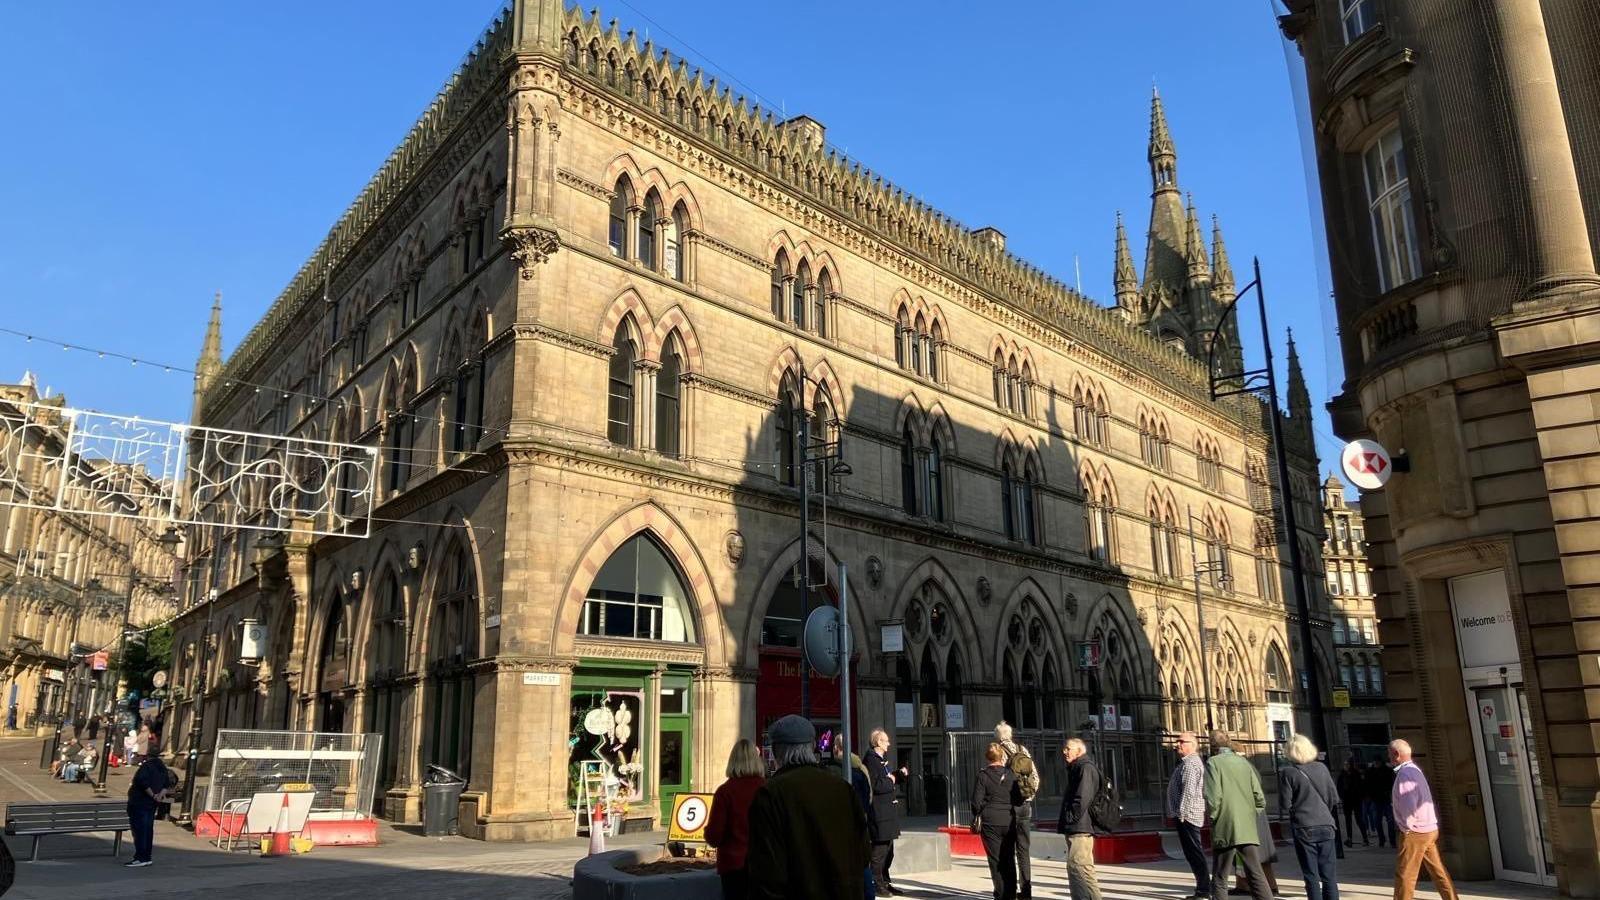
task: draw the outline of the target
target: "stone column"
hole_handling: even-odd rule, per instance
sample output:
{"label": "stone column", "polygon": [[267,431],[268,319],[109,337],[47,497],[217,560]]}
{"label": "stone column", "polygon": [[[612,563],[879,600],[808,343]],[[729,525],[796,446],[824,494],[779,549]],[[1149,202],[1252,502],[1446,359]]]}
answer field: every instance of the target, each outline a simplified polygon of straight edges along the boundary
{"label": "stone column", "polygon": [[1556,294],[1577,285],[1598,285],[1575,168],[1540,0],[1499,0],[1491,4],[1507,82],[1508,104],[1529,211],[1530,244],[1536,276],[1524,297],[1535,298]]}

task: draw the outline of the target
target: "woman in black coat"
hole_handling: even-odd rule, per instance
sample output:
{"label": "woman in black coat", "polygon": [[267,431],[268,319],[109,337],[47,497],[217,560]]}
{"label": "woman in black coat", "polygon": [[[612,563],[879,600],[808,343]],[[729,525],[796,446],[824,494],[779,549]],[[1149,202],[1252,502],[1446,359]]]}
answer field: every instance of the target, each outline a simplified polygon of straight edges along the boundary
{"label": "woman in black coat", "polygon": [[896,781],[890,770],[887,758],[890,742],[888,735],[883,729],[875,729],[870,735],[871,749],[862,758],[871,779],[871,805],[876,827],[873,837],[872,858],[875,880],[880,894],[895,894],[900,893],[892,884],[889,870],[892,865],[894,841],[900,836],[901,809],[898,802]]}
{"label": "woman in black coat", "polygon": [[974,817],[974,830],[981,835],[994,887],[994,900],[1014,900],[1017,887],[1017,876],[1015,860],[1016,833],[1014,825],[1013,810],[1021,804],[1015,774],[1005,765],[1006,751],[997,743],[991,743],[986,752],[987,766],[978,773],[972,794],[972,813]]}

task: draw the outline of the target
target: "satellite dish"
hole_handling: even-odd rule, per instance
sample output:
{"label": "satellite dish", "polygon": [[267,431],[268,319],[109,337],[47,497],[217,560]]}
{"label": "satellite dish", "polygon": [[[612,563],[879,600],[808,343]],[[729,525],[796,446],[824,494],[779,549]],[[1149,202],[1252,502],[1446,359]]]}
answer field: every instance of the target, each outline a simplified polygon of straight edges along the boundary
{"label": "satellite dish", "polygon": [[804,626],[802,646],[807,661],[813,670],[823,677],[835,677],[841,672],[841,648],[848,648],[852,642],[848,627],[842,622],[837,608],[830,606],[820,606],[808,616]]}

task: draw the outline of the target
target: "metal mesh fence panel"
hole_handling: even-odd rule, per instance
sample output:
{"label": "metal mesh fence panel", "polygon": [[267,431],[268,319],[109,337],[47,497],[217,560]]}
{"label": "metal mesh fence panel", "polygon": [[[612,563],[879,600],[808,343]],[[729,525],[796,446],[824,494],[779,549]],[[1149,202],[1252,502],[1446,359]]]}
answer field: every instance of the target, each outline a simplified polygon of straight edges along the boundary
{"label": "metal mesh fence panel", "polygon": [[309,788],[315,792],[312,807],[312,818],[343,819],[371,817],[382,737],[378,734],[359,734],[222,729],[217,732],[213,766],[204,809],[221,811],[229,801],[251,798],[255,793]]}

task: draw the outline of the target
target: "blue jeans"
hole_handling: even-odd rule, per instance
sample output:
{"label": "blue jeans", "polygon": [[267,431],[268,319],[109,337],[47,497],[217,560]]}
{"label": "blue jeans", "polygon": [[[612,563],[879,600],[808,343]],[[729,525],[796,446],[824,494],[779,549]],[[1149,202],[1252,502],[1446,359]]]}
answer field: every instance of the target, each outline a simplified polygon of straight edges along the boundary
{"label": "blue jeans", "polygon": [[79,766],[75,763],[66,763],[62,769],[62,777],[64,781],[71,783],[77,781]]}
{"label": "blue jeans", "polygon": [[1381,846],[1387,844],[1393,847],[1396,843],[1396,830],[1392,816],[1392,804],[1388,802],[1383,802],[1368,800],[1363,803],[1363,809],[1369,828],[1373,831]]}
{"label": "blue jeans", "polygon": [[153,831],[157,808],[152,804],[144,804],[129,802],[127,809],[134,846],[134,861],[150,861],[153,847]]}
{"label": "blue jeans", "polygon": [[1295,827],[1293,837],[1296,855],[1303,874],[1308,900],[1339,900],[1339,892],[1335,870],[1336,846],[1336,829],[1330,826]]}

